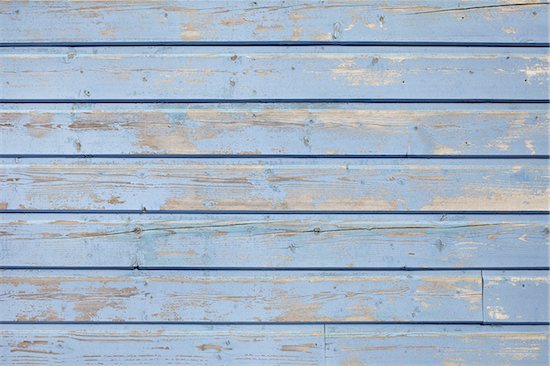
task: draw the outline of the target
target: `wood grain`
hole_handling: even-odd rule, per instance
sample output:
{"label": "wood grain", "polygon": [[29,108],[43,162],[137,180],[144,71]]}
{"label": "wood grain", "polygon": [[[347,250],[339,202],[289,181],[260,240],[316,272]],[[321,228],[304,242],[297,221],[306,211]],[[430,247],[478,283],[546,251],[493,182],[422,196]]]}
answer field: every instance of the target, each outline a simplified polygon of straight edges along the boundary
{"label": "wood grain", "polygon": [[549,267],[548,248],[548,215],[542,215],[308,215],[249,215],[217,214],[195,215],[165,214],[128,215],[124,214],[0,214],[0,267],[89,267],[246,268],[470,268],[516,268]]}
{"label": "wood grain", "polygon": [[391,365],[500,365],[546,365],[548,361],[548,347],[549,335],[547,326],[501,326],[457,325],[417,325],[413,326],[393,325],[328,325],[326,329],[326,364],[348,366],[376,365],[380,366]]}
{"label": "wood grain", "polygon": [[59,364],[82,365],[205,365],[287,365],[316,366],[322,362],[324,355],[323,325],[272,325],[268,326],[252,325],[227,326],[223,325],[99,325],[95,324],[77,325],[73,324],[53,325],[18,325],[3,326],[0,330],[0,364],[5,365],[48,365]]}
{"label": "wood grain", "polygon": [[0,334],[0,363],[5,364],[34,364],[39,365],[62,364],[96,365],[101,363],[123,365],[213,365],[228,364],[251,365],[357,365],[418,364],[441,365],[448,364],[489,365],[543,365],[548,358],[548,326],[540,326],[421,325],[328,325],[325,333],[322,325],[241,325],[237,326],[215,325],[146,325],[66,324],[60,325],[42,324],[38,325],[13,324],[1,326]]}
{"label": "wood grain", "polygon": [[549,55],[543,48],[410,47],[405,51],[400,47],[196,47],[84,47],[0,48],[0,99],[9,100],[150,100],[234,100],[329,99],[333,100],[366,99],[485,99],[548,100],[549,76]]}
{"label": "wood grain", "polygon": [[482,313],[481,271],[376,272],[278,271],[145,271],[45,270],[2,270],[0,278],[0,321],[104,321],[108,322],[145,321],[168,322],[330,322],[353,321],[363,322],[396,321],[481,321]]}
{"label": "wood grain", "polygon": [[550,3],[542,0],[297,0],[249,2],[177,0],[0,0],[0,279],[0,365],[50,365],[340,365],[548,365],[550,333],[549,178],[549,126],[550,55],[548,51]]}
{"label": "wood grain", "polygon": [[522,43],[548,42],[548,4],[541,0],[492,0],[443,1],[427,0],[411,2],[406,0],[374,1],[338,0],[318,1],[270,1],[236,3],[225,1],[125,1],[0,1],[0,33],[2,42],[157,42],[161,41],[182,42],[294,42],[298,41],[317,42],[476,42],[518,42]]}
{"label": "wood grain", "polygon": [[4,209],[43,210],[82,210],[125,209],[144,210],[244,210],[415,211],[442,211],[446,210],[489,211],[493,210],[512,211],[548,210],[549,179],[546,160],[542,159],[459,159],[332,159],[328,158],[300,159],[228,159],[220,158],[186,159],[30,158],[5,158],[0,160],[0,206]]}
{"label": "wood grain", "polygon": [[549,294],[550,284],[550,272],[546,271],[483,271],[484,320],[490,322],[505,322],[534,323],[539,322],[546,323],[550,322],[550,318],[549,314],[550,310]]}
{"label": "wood grain", "polygon": [[201,154],[336,155],[549,155],[547,134],[550,122],[546,104],[356,104],[352,103],[318,104],[251,104],[0,104],[0,154]]}

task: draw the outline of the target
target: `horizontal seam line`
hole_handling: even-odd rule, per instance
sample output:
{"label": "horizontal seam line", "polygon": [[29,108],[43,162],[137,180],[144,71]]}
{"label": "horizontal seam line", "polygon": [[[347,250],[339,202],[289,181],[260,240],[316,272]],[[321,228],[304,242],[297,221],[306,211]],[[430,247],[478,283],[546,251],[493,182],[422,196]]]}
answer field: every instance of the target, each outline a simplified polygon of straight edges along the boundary
{"label": "horizontal seam line", "polygon": [[362,322],[344,322],[340,321],[330,322],[325,321],[321,322],[243,322],[239,321],[227,322],[178,322],[168,321],[164,322],[154,321],[113,322],[107,321],[98,321],[96,322],[84,321],[0,321],[1,325],[65,325],[69,324],[82,325],[146,325],[168,325],[172,324],[177,325],[321,325],[325,324],[334,325],[391,325],[459,325],[473,325],[496,326],[506,325],[517,326],[523,325],[546,326],[550,325],[550,322],[528,322],[514,323],[471,321],[446,321],[398,322],[394,321]]}
{"label": "horizontal seam line", "polygon": [[0,158],[18,158],[25,159],[30,158],[34,159],[49,158],[83,159],[96,158],[138,159],[162,159],[166,158],[175,159],[446,159],[453,160],[462,159],[479,160],[534,159],[550,159],[550,155],[456,155],[394,154],[337,154],[333,155],[321,154],[237,154],[0,154]]}
{"label": "horizontal seam line", "polygon": [[340,215],[356,215],[360,214],[369,215],[377,214],[384,215],[393,215],[397,214],[406,215],[422,215],[445,214],[454,214],[459,215],[463,214],[482,215],[549,215],[550,211],[466,211],[468,210],[460,211],[362,211],[348,211],[344,210],[338,211],[283,211],[275,210],[271,211],[221,210],[143,210],[136,209],[134,210],[44,210],[37,209],[33,210],[11,209],[0,210],[0,214],[21,213],[26,213],[30,214],[35,213],[60,214],[76,213],[77,214],[173,214],[242,214],[251,215],[256,214],[260,215],[281,214],[292,214],[299,215],[303,214],[312,215],[325,215],[329,214]]}
{"label": "horizontal seam line", "polygon": [[306,99],[302,98],[290,99],[281,98],[275,99],[264,98],[260,99],[177,99],[170,98],[162,99],[116,99],[111,99],[0,99],[0,103],[23,104],[54,104],[69,103],[96,104],[100,103],[105,104],[160,104],[175,103],[198,104],[234,104],[255,103],[259,104],[276,103],[284,103],[288,104],[301,103],[303,104],[308,103],[314,104],[319,103],[329,104],[334,103],[396,104],[398,103],[405,104],[499,104],[503,103],[508,104],[550,104],[550,99],[495,99],[489,98],[439,99],[429,98],[425,99],[397,98],[388,99],[382,98],[320,98]]}
{"label": "horizontal seam line", "polygon": [[180,272],[187,271],[196,272],[200,271],[209,272],[223,271],[232,272],[240,271],[245,272],[290,272],[294,271],[299,272],[400,272],[448,272],[450,271],[461,272],[487,270],[488,271],[550,271],[550,267],[462,267],[458,268],[436,267],[356,267],[352,268],[346,267],[244,267],[186,267],[168,266],[164,267],[158,266],[57,266],[0,266],[0,270],[9,270],[13,271],[26,270],[39,271],[52,270],[73,271],[77,270],[88,271],[96,270],[103,271],[150,271],[154,272],[163,271],[169,271]]}
{"label": "horizontal seam line", "polygon": [[90,41],[76,42],[72,41],[60,42],[0,42],[0,47],[20,48],[21,47],[73,47],[77,48],[86,47],[135,47],[168,46],[215,47],[219,46],[226,47],[263,47],[284,46],[291,47],[295,46],[312,47],[316,46],[357,47],[443,47],[476,47],[499,48],[503,47],[524,48],[546,48],[550,47],[550,43],[546,42],[483,42],[421,41],[309,41],[282,41],[196,41],[192,42],[180,41],[128,41],[112,42]]}

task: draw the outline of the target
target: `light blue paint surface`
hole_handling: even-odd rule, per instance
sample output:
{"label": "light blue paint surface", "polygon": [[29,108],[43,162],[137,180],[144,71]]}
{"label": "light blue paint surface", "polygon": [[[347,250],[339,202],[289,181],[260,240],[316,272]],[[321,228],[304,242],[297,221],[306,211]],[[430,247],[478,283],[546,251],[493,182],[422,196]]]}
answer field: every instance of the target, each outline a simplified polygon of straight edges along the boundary
{"label": "light blue paint surface", "polygon": [[[1,321],[27,320],[46,321],[51,320],[112,322],[118,319],[142,322],[210,322],[218,323],[245,322],[403,322],[424,321],[441,322],[450,317],[456,321],[481,322],[482,313],[481,272],[477,270],[424,272],[340,271],[162,271],[65,270],[61,273],[57,270],[2,270],[3,284],[0,289],[4,295],[0,305]],[[15,301],[19,306],[13,307]]]}
{"label": "light blue paint surface", "polygon": [[453,214],[425,215],[396,214],[392,215],[323,214],[319,215],[299,214],[86,214],[10,213],[0,215],[0,244],[3,249],[0,266],[35,267],[80,267],[201,268],[408,268],[517,268],[548,267],[548,215],[459,215]]}
{"label": "light blue paint surface", "polygon": [[0,158],[0,177],[5,181],[0,200],[8,209],[51,210],[147,210],[267,211],[271,210],[286,211],[543,211],[547,209],[546,197],[549,191],[546,159],[469,159],[289,158],[165,158],[159,159],[112,158]]}
{"label": "light blue paint surface", "polygon": [[473,99],[548,100],[548,54],[544,48],[433,47],[299,47],[172,47],[144,46],[140,47],[28,48],[0,48],[0,85],[5,86],[0,92],[0,98],[10,100],[120,100],[131,101],[137,99],[218,100],[345,99]]}
{"label": "light blue paint surface", "polygon": [[0,110],[2,143],[0,152],[7,154],[176,154],[260,155],[433,155],[472,156],[549,155],[547,132],[550,121],[546,104],[509,103],[505,104],[462,104],[398,103],[384,104],[362,103],[224,103],[202,104],[179,103],[145,104],[66,104],[0,104]]}
{"label": "light blue paint surface", "polygon": [[[147,0],[127,2],[3,1],[0,5],[0,44],[0,80],[0,218],[0,364],[265,365],[548,365],[548,75],[548,4],[541,1],[470,0],[466,1],[267,1],[257,2]],[[274,103],[233,103],[239,99]]]}
{"label": "light blue paint surface", "polygon": [[548,323],[550,320],[549,296],[550,282],[550,273],[547,271],[483,271],[484,287],[484,320],[490,322],[503,322]]}
{"label": "light blue paint surface", "polygon": [[548,7],[545,1],[472,0],[468,1],[438,0],[343,1],[265,0],[260,2],[222,1],[165,0],[161,1],[100,1],[52,2],[16,1],[2,2],[0,9],[0,33],[2,42],[195,42],[378,42],[539,43],[548,43]]}

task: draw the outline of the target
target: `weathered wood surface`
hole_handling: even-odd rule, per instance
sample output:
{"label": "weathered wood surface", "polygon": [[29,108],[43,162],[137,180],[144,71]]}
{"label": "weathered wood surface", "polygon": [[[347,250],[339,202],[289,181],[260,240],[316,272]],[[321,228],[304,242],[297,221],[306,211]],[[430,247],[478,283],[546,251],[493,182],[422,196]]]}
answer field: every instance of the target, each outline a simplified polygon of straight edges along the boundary
{"label": "weathered wood surface", "polygon": [[385,321],[482,321],[482,284],[480,271],[375,272],[279,271],[115,271],[77,270],[2,270],[0,278],[0,321],[108,321],[209,322],[335,322],[343,321],[374,322]]}
{"label": "weathered wood surface", "polygon": [[543,322],[547,323],[550,322],[550,318],[549,314],[550,310],[549,293],[550,285],[550,271],[483,271],[484,320],[488,322]]}
{"label": "weathered wood surface", "polygon": [[0,299],[0,364],[247,365],[548,365],[549,327],[549,232],[550,186],[548,156],[550,57],[548,53],[550,3],[542,0],[384,0],[302,0],[249,2],[173,0],[57,1],[0,0],[0,113]]}
{"label": "weathered wood surface", "polygon": [[548,3],[541,0],[484,0],[450,1],[425,0],[412,2],[403,0],[381,1],[292,1],[231,2],[227,1],[4,1],[0,1],[0,41],[9,43],[22,42],[253,42],[277,41],[338,42],[488,42],[522,43],[548,42]]}
{"label": "weathered wood surface", "polygon": [[92,267],[245,268],[469,268],[516,268],[549,267],[548,246],[548,215],[542,215],[309,215],[215,215],[147,214],[143,215],[109,214],[0,214],[0,267]]}
{"label": "weathered wood surface", "polygon": [[399,47],[194,47],[154,47],[0,48],[0,100],[95,100],[176,99],[180,100],[305,99],[481,99],[548,100],[549,77],[549,56],[545,48],[530,48],[410,47],[405,52]]}
{"label": "weathered wood surface", "polygon": [[71,324],[55,325],[18,325],[0,325],[0,364],[5,365],[154,365],[284,365],[317,366],[323,362],[324,352],[323,325],[272,325],[268,326],[252,325],[227,326],[223,325],[96,325],[92,324],[80,325]]}
{"label": "weathered wood surface", "polygon": [[443,211],[447,210],[488,211],[494,210],[511,211],[548,210],[549,178],[546,159],[349,159],[337,158],[230,159],[218,158],[192,159],[29,158],[2,158],[0,162],[0,207],[4,209],[43,210],[71,209],[78,210],[124,209],[169,210],[258,210],[401,211]]}
{"label": "weathered wood surface", "polygon": [[548,358],[548,326],[413,325],[414,327],[399,325],[328,325],[325,332],[322,325],[244,325],[236,326],[214,325],[127,325],[85,324],[41,325],[11,324],[0,327],[0,363],[7,365],[16,364],[50,365],[55,364],[93,365],[102,364],[133,365],[213,365],[228,364],[251,365],[386,365],[391,364],[426,365],[544,365]]}
{"label": "weathered wood surface", "polygon": [[0,154],[213,154],[368,155],[549,155],[547,133],[550,126],[547,104],[388,104],[278,104],[4,104],[0,104]]}
{"label": "weathered wood surface", "polygon": [[380,366],[393,365],[496,365],[548,365],[548,347],[549,335],[547,326],[524,326],[434,325],[415,325],[415,327],[399,325],[326,325],[326,365],[357,366],[376,365]]}

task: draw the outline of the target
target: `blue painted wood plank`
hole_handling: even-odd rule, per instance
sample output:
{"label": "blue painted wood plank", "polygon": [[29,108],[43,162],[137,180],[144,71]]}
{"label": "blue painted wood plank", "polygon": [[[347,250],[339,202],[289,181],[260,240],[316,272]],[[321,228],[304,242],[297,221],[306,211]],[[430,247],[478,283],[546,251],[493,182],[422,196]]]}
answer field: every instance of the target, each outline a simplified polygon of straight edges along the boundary
{"label": "blue painted wood plank", "polygon": [[372,211],[531,211],[548,210],[549,179],[546,159],[369,159],[317,158],[311,159],[289,158],[284,159],[208,158],[197,159],[23,158],[5,158],[0,160],[0,207],[4,209],[43,210],[101,210],[105,209],[162,210],[259,210]]}
{"label": "blue painted wood plank", "polygon": [[405,49],[398,47],[282,47],[185,47],[7,48],[0,49],[0,99],[15,100],[104,100],[169,99],[187,100],[296,99],[484,99],[548,100],[549,56],[544,48],[411,47]]}
{"label": "blue painted wood plank", "polygon": [[549,155],[547,134],[550,122],[546,104],[359,104],[352,103],[318,104],[269,104],[9,104],[0,104],[0,118],[1,154],[212,154],[373,155]]}
{"label": "blue painted wood plank", "polygon": [[184,42],[251,42],[279,41],[288,42],[462,42],[518,42],[522,43],[548,42],[548,5],[543,1],[470,0],[466,1],[434,0],[408,1],[404,0],[376,1],[293,1],[232,2],[228,1],[127,1],[0,1],[0,42],[157,42],[161,41]]}
{"label": "blue painted wood plank", "polygon": [[0,267],[99,267],[238,268],[449,268],[517,268],[550,267],[548,256],[548,215],[283,215],[279,214],[261,215],[208,214],[204,215],[156,214],[11,214],[0,214]]}
{"label": "blue painted wood plank", "polygon": [[[547,159],[427,159],[248,157],[0,158],[0,210],[201,210],[210,214],[6,213],[0,215],[0,266],[11,267],[0,271],[0,321],[16,323],[0,325],[0,364],[112,363],[123,364],[337,364],[351,366],[402,363],[435,364],[547,364],[550,272],[533,269],[548,266],[548,216],[522,215],[522,211],[548,211],[549,177]],[[549,55],[543,47],[423,47],[423,43],[548,43],[548,4],[542,1],[468,0],[464,2],[425,0],[412,4],[403,0],[236,3],[226,1],[142,0],[135,2],[0,1],[0,43],[47,42],[47,47],[0,48],[0,99],[6,101],[95,101],[218,100],[218,104],[0,104],[0,154],[319,155],[548,155],[548,113],[546,104],[348,104],[355,99],[471,100],[548,100]],[[66,47],[67,42],[327,42],[335,46],[220,46]],[[516,215],[284,214],[214,214],[221,211],[510,211]],[[337,42],[418,42],[411,47],[344,47]],[[427,325],[422,322],[515,323],[505,327],[473,325]],[[292,325],[228,325],[156,324],[152,323],[303,323]],[[230,104],[232,100],[302,101],[298,104]],[[25,325],[17,322],[85,322],[89,324]],[[93,322],[141,322],[145,324],[97,324]],[[308,103],[304,100],[329,101],[339,103]],[[29,269],[32,265],[58,269]],[[381,325],[376,322],[416,323]],[[415,271],[393,270],[413,266]]]}
{"label": "blue painted wood plank", "polygon": [[388,365],[480,365],[548,365],[548,352],[549,330],[547,326],[493,326],[465,325],[416,325],[412,326],[394,325],[328,325],[326,329],[326,365],[354,366],[373,365],[383,366]]}
{"label": "blue painted wood plank", "polygon": [[483,271],[483,276],[484,320],[488,322],[507,322],[532,323],[539,322],[546,323],[550,322],[550,318],[549,314],[550,310],[549,294],[550,284],[550,272],[546,271]]}
{"label": "blue painted wood plank", "polygon": [[2,325],[0,329],[0,361],[2,365],[30,364],[47,365],[69,364],[74,365],[225,365],[289,365],[314,366],[322,364],[324,355],[323,325],[272,325],[268,326],[252,325],[229,326],[223,325],[100,325],[94,324],[78,325],[74,324],[52,325],[25,325],[16,325]]}
{"label": "blue painted wood plank", "polygon": [[[12,324],[3,326],[0,330],[0,363],[5,364],[64,364],[95,365],[99,363],[123,365],[157,365],[161,364],[200,365],[236,364],[243,365],[334,365],[385,365],[389,364],[428,365],[462,364],[473,365],[543,365],[548,358],[548,326],[419,325],[328,325],[324,333],[322,325],[241,325],[237,326],[217,325],[146,325],[66,324],[60,325],[42,324],[38,325]],[[326,342],[326,360],[324,347]]]}
{"label": "blue painted wood plank", "polygon": [[97,321],[114,322],[139,321],[172,322],[340,322],[345,321],[368,322],[393,321],[461,321],[480,322],[482,315],[481,271],[374,272],[330,271],[180,271],[14,270],[2,270],[0,278],[0,321]]}

